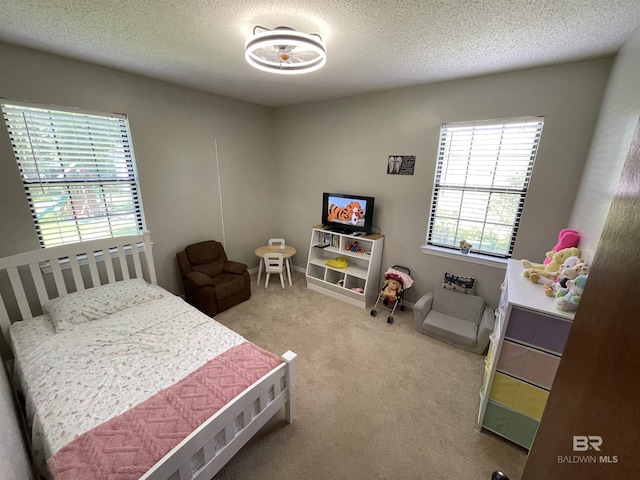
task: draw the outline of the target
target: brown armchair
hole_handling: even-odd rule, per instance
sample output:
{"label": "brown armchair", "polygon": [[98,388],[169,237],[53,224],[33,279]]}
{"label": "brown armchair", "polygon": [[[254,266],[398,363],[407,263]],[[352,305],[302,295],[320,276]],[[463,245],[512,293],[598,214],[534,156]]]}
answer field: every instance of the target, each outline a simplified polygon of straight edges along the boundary
{"label": "brown armchair", "polygon": [[177,253],[178,266],[184,283],[185,297],[189,303],[208,315],[213,316],[251,298],[250,279],[246,264],[228,260],[224,248],[220,242],[209,240],[187,246],[184,250]]}

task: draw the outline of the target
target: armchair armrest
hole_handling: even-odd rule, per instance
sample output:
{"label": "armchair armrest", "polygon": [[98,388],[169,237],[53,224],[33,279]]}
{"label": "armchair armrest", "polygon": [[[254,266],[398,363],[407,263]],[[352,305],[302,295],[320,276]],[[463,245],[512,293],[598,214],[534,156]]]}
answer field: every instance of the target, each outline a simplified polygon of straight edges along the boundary
{"label": "armchair armrest", "polygon": [[413,308],[414,318],[416,330],[422,333],[422,325],[427,315],[432,308],[433,296],[433,292],[429,292],[422,297],[415,303]]}
{"label": "armchair armrest", "polygon": [[197,288],[200,288],[208,286],[213,286],[214,284],[211,278],[203,273],[199,271],[190,271],[185,278],[185,283],[193,286]]}
{"label": "armchair armrest", "polygon": [[234,261],[227,261],[223,268],[224,272],[229,273],[241,275],[246,271],[248,267],[246,264]]}
{"label": "armchair armrest", "polygon": [[485,305],[482,318],[480,323],[478,327],[478,333],[476,347],[476,353],[483,353],[489,343],[489,335],[493,332],[495,325],[495,313],[489,306]]}

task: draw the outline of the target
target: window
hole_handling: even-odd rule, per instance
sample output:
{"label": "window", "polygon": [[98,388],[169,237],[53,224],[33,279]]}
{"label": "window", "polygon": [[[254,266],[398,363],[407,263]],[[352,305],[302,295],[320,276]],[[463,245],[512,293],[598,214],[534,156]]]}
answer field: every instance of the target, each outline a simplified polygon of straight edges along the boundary
{"label": "window", "polygon": [[543,116],[482,122],[442,124],[430,216],[426,245],[458,249],[460,241],[465,240],[473,245],[472,252],[509,259],[512,253],[543,126]]}
{"label": "window", "polygon": [[107,114],[1,100],[4,117],[41,245],[47,247],[88,240],[136,234],[145,227],[134,158],[126,115]]}

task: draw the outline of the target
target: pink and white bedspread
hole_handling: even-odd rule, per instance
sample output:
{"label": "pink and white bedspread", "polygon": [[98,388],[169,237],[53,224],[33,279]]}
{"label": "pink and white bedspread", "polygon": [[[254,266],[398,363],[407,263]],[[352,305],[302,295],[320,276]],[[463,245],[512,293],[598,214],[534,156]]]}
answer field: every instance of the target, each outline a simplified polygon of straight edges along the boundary
{"label": "pink and white bedspread", "polygon": [[[237,334],[192,307],[178,297],[166,292],[166,296],[131,307],[97,320],[89,321],[57,333],[47,315],[13,324],[9,333],[16,358],[15,369],[17,386],[25,394],[27,419],[31,428],[34,462],[40,474],[51,476],[45,464],[52,457],[52,470],[63,473],[60,478],[84,478],[68,467],[89,458],[89,463],[103,457],[94,448],[106,432],[113,431],[130,422],[129,428],[145,429],[150,456],[145,461],[158,460],[193,429],[194,424],[200,423],[231,398],[281,362],[279,358],[256,347]],[[149,439],[166,437],[162,430],[167,423],[149,423],[155,407],[162,405],[158,415],[176,420],[180,434],[169,441]],[[247,374],[239,371],[235,360],[241,359],[245,365],[252,365]],[[184,409],[185,419],[177,420],[170,409]],[[139,478],[138,464],[132,478]],[[86,478],[100,478],[96,471]],[[190,399],[190,391],[198,393]],[[105,468],[98,462],[96,468]]]}
{"label": "pink and white bedspread", "polygon": [[121,480],[134,480],[139,478],[194,430],[244,390],[281,363],[280,359],[249,342],[245,342],[228,350],[182,380],[122,414],[77,437],[49,459],[49,469],[55,478],[61,480],[90,480],[114,478]]}

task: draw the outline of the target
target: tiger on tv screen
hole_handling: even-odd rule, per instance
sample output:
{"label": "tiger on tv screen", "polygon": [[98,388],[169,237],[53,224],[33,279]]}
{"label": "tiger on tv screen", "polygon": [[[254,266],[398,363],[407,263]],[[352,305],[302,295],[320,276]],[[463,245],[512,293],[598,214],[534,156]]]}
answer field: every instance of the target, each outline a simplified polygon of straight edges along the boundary
{"label": "tiger on tv screen", "polygon": [[365,227],[365,215],[368,201],[360,199],[353,199],[340,197],[328,196],[327,222],[338,223],[360,227]]}

